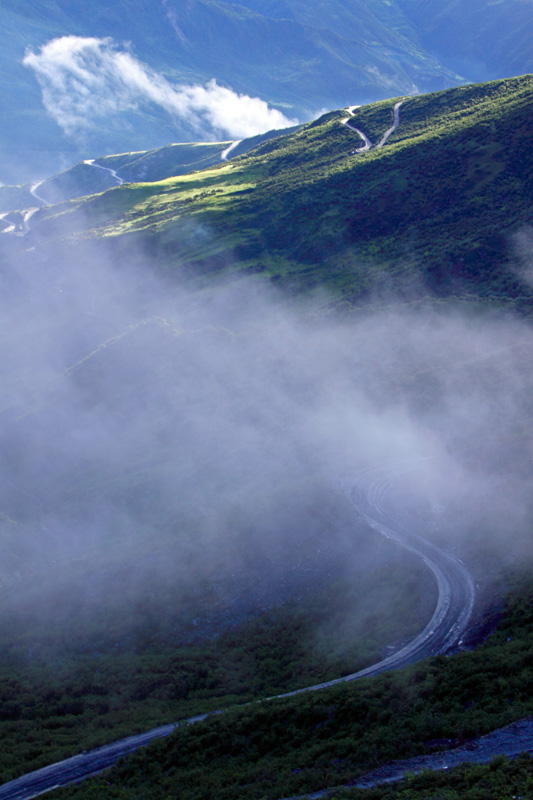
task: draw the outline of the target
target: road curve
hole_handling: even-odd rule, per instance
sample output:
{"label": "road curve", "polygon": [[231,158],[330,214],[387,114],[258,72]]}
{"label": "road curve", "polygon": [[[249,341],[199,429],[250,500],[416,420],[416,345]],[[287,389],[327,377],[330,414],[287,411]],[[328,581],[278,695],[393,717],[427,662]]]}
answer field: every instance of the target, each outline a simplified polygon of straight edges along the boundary
{"label": "road curve", "polygon": [[101,165],[96,163],[95,159],[87,159],[82,162],[88,166],[100,169],[109,173],[110,173],[117,183],[117,185],[123,185],[125,181],[119,176],[115,170]]}
{"label": "road curve", "polygon": [[400,123],[400,107],[406,101],[398,101],[393,108],[393,123],[391,127],[386,130],[379,142],[375,145],[372,143],[363,131],[351,124],[351,117],[354,113],[354,109],[359,108],[359,106],[351,106],[346,109],[351,116],[341,120],[342,124],[354,131],[360,136],[365,145],[351,152],[357,154],[373,149],[379,149],[383,147],[391,135],[398,127]]}
{"label": "road curve", "polygon": [[[352,152],[357,153],[361,153],[367,151],[371,149],[373,145],[372,143],[363,131],[351,124],[351,117],[348,117],[340,121],[344,124],[344,125],[357,133],[363,141],[364,145]],[[351,106],[346,109],[352,117],[353,116],[354,110],[360,106]]]}
{"label": "road curve", "polygon": [[221,154],[221,160],[223,161],[227,161],[229,156],[231,152],[235,149],[241,144],[242,140],[234,140]]}
{"label": "road curve", "polygon": [[43,180],[32,183],[29,190],[33,197],[43,204],[48,204],[48,200],[38,194],[37,190],[45,181]]}
{"label": "road curve", "polygon": [[399,110],[404,101],[399,101],[394,105],[393,110],[393,124],[384,134],[381,140],[376,146],[377,149],[383,147],[392,133],[396,130],[399,125],[400,121],[400,112]]}
{"label": "road curve", "polygon": [[[410,469],[421,468],[419,460],[364,470],[341,484],[350,501],[368,525],[399,546],[420,557],[434,575],[438,588],[438,599],[431,619],[421,632],[400,650],[372,666],[341,678],[262,699],[266,701],[293,696],[304,692],[315,691],[341,683],[375,675],[388,670],[397,669],[431,655],[443,654],[458,643],[468,623],[474,603],[474,583],[466,567],[455,557],[411,532],[395,519],[386,504],[388,491],[395,477]],[[62,785],[82,780],[111,766],[120,758],[157,738],[169,736],[177,726],[192,724],[225,711],[217,710],[154,729],[142,734],[128,737],[113,743],[50,765],[0,786],[0,800],[28,800]]]}
{"label": "road curve", "polygon": [[395,466],[388,465],[362,471],[353,478],[344,480],[342,484],[344,491],[361,516],[369,526],[399,546],[419,557],[433,574],[438,587],[438,598],[432,617],[421,632],[402,648],[381,661],[355,673],[310,687],[278,695],[276,697],[288,697],[304,692],[327,688],[336,684],[376,675],[389,670],[401,668],[427,657],[446,653],[459,643],[468,624],[473,608],[475,596],[475,586],[472,577],[464,564],[455,557],[407,529],[402,523],[395,519],[386,505],[388,491],[396,477],[421,465],[421,460],[407,462],[402,460]]}

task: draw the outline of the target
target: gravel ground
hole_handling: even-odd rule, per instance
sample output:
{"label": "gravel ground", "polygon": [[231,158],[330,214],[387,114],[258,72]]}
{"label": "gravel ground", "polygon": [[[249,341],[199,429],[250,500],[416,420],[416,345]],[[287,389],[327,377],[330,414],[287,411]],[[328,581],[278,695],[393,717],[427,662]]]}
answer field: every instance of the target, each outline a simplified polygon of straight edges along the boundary
{"label": "gravel ground", "polygon": [[370,788],[380,784],[398,781],[405,777],[405,773],[416,774],[426,769],[437,770],[445,770],[465,762],[478,763],[485,763],[500,755],[512,758],[523,752],[533,753],[533,715],[494,731],[477,739],[472,740],[458,747],[439,751],[429,755],[391,762],[363,776],[352,783],[339,787],[324,789],[314,793],[297,797],[286,798],[283,800],[301,800],[327,797],[328,793],[340,788]]}

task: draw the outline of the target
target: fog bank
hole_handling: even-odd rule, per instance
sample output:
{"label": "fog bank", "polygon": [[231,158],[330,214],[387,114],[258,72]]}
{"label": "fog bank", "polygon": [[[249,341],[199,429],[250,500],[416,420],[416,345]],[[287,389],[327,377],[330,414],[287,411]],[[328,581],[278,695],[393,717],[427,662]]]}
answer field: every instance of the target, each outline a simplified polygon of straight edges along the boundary
{"label": "fog bank", "polygon": [[527,323],[503,314],[486,316],[456,309],[407,304],[340,315],[321,312],[252,281],[219,287],[208,294],[194,293],[157,274],[152,265],[113,264],[101,259],[85,263],[53,263],[4,269],[0,335],[2,368],[0,489],[2,582],[7,583],[84,560],[98,570],[151,559],[145,578],[122,576],[129,587],[160,578],[194,585],[195,576],[246,576],[258,569],[280,575],[297,564],[316,573],[331,555],[317,555],[322,545],[348,571],[358,563],[357,519],[352,530],[339,501],[341,481],[361,467],[399,459],[424,459],[407,472],[395,497],[398,512],[465,553],[486,554],[486,566],[531,560],[530,509],[533,332]]}

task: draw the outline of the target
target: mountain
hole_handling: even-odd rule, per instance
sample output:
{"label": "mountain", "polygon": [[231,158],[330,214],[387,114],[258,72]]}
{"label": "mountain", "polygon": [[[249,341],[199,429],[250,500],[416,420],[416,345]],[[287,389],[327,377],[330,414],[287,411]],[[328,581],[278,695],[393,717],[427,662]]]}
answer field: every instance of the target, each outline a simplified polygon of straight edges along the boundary
{"label": "mountain", "polygon": [[417,30],[421,43],[451,69],[456,70],[471,80],[482,80],[531,73],[533,69],[533,55],[530,44],[533,27],[530,3],[526,0],[515,2],[508,0],[496,3],[484,1],[473,4],[465,0],[461,2],[442,2],[415,0],[399,0],[398,5]]}
{"label": "mountain", "polygon": [[[468,1],[438,5],[394,0],[388,3],[372,0],[314,2],[249,0],[239,3],[216,0],[191,0],[185,4],[167,0],[145,4],[92,2],[89,15],[86,4],[61,0],[53,4],[6,1],[0,10],[0,25],[5,34],[0,56],[1,134],[1,180],[10,183],[28,182],[63,169],[76,162],[99,155],[165,146],[171,142],[237,138],[265,131],[264,106],[237,110],[242,94],[267,102],[290,121],[307,121],[322,109],[372,101],[398,94],[432,91],[472,80],[484,80],[532,71],[527,43],[532,29],[526,1],[510,0],[497,4],[486,1],[472,9]],[[256,130],[234,131],[244,114]],[[464,59],[454,59],[451,48],[460,41]]]}
{"label": "mountain", "polygon": [[[0,768],[3,780],[133,732],[192,715],[250,703],[177,733],[93,783],[64,790],[73,795],[227,797],[292,796],[344,783],[393,759],[441,749],[531,714],[531,485],[533,392],[530,259],[531,75],[327,112],[312,123],[246,140],[220,161],[227,142],[104,155],[32,188],[58,196],[61,202],[8,212],[1,237],[0,367]],[[393,465],[375,490],[390,497],[393,517],[466,563],[477,592],[471,627],[456,651],[374,679],[256,706],[251,701],[343,676],[396,650],[431,619],[438,589],[424,563],[355,513],[345,482],[379,464]],[[499,765],[468,774],[468,780],[516,779],[514,769]],[[103,178],[118,185],[78,197]]]}
{"label": "mountain", "polygon": [[282,131],[269,132],[241,140],[209,143],[198,142],[175,144],[147,151],[141,151],[103,156],[97,159],[88,159],[42,181],[22,186],[0,186],[0,211],[20,212],[16,221],[16,216],[3,217],[5,226],[12,224],[11,219],[18,225],[28,209],[36,210],[35,203],[53,204],[66,200],[101,192],[122,183],[151,182],[207,168],[226,160],[231,152],[231,158],[247,152],[261,143],[280,136]]}
{"label": "mountain", "polygon": [[[332,112],[290,134],[270,139],[243,156],[195,174],[139,184],[126,184],[99,195],[56,206],[44,206],[31,218],[31,231],[19,244],[25,251],[30,243],[54,260],[64,246],[83,252],[84,243],[104,243],[116,254],[143,250],[168,272],[192,282],[246,272],[301,293],[321,287],[340,299],[355,303],[382,291],[400,291],[413,298],[429,293],[439,297],[468,296],[491,302],[511,302],[529,309],[530,288],[520,260],[519,237],[531,222],[527,185],[532,171],[530,148],[526,147],[531,109],[531,76],[524,77],[387,101],[355,109],[351,117],[347,111]],[[383,146],[364,151],[357,127],[376,145],[393,122],[393,106],[399,102],[399,124]],[[209,234],[209,249],[199,248],[194,229],[199,223]],[[119,157],[106,160],[120,169]],[[6,247],[17,246],[4,238]]]}

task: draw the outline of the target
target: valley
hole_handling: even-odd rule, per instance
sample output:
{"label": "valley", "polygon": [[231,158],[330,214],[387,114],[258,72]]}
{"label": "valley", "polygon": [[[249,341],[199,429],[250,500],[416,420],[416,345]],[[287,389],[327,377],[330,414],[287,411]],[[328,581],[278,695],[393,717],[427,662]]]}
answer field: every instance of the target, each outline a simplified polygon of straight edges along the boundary
{"label": "valley", "polygon": [[[531,718],[530,677],[532,652],[531,503],[533,352],[531,274],[531,75],[419,94],[405,94],[325,112],[314,121],[260,134],[85,157],[72,167],[22,186],[0,187],[1,214],[0,413],[0,797],[61,797],[158,798],[292,798],[330,790],[333,797],[404,797],[449,778],[449,784],[529,780],[532,766],[526,757],[433,777],[423,774],[395,787],[357,787],[366,777],[433,764],[498,730]],[[247,25],[267,9],[250,1]],[[68,769],[87,782],[56,788],[74,776]],[[307,11],[289,3],[300,25]]]}

